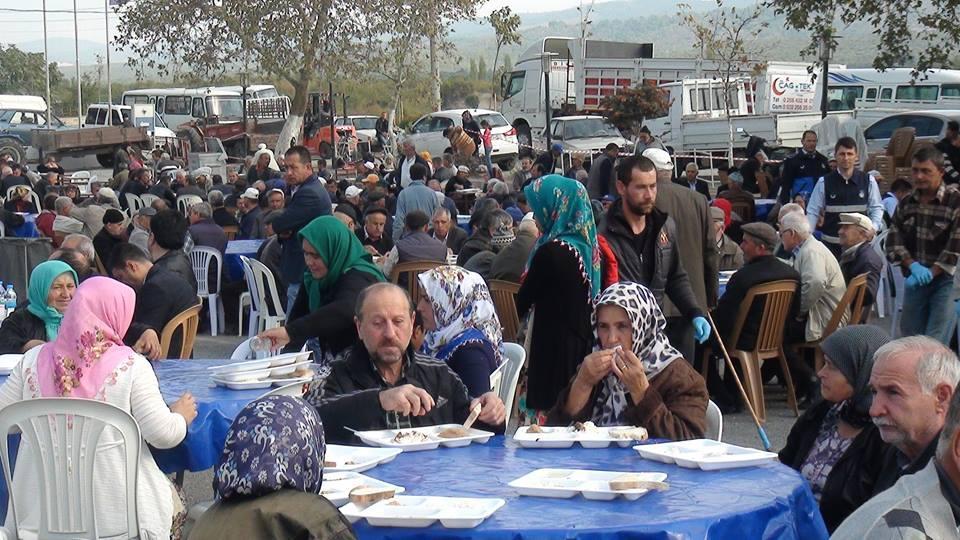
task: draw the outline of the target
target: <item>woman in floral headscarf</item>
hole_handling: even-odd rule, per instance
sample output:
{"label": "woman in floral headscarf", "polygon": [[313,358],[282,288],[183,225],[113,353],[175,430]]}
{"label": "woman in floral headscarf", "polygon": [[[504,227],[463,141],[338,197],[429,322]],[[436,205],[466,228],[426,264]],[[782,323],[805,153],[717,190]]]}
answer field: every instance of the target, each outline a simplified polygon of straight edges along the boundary
{"label": "woman in floral headscarf", "polygon": [[502,361],[502,337],[500,324],[488,289],[481,275],[456,266],[442,266],[418,276],[423,294],[418,303],[417,309],[423,319],[426,332],[423,348],[423,352],[445,362],[458,374],[472,396],[480,396],[490,390],[490,375]]}
{"label": "woman in floral headscarf", "polygon": [[704,434],[708,396],[704,380],[668,341],[664,333],[666,320],[652,292],[640,284],[623,282],[608,287],[598,299],[594,320],[597,342],[596,351],[586,357],[549,416],[548,424],[560,425],[589,420],[600,426],[633,425],[646,428],[650,437],[677,440],[701,438]]}
{"label": "woman in floral headscarf", "polygon": [[534,181],[523,190],[542,234],[534,246],[517,298],[518,313],[522,317],[535,307],[526,376],[525,389],[521,391],[520,412],[525,417],[521,421],[542,423],[545,418],[542,412],[551,407],[583,358],[590,352],[593,342],[590,318],[593,308],[593,298],[601,291],[600,259],[593,213],[586,190],[582,183],[557,175],[549,175]]}
{"label": "woman in floral headscarf", "polygon": [[285,396],[266,396],[251,402],[237,415],[228,432],[224,448],[214,474],[213,489],[218,500],[200,519],[191,532],[191,540],[242,538],[249,540],[270,540],[278,538],[343,539],[355,538],[349,523],[330,502],[320,495],[325,451],[323,426],[317,411],[300,398]]}
{"label": "woman in floral headscarf", "polygon": [[[168,407],[161,394],[156,376],[148,360],[125,345],[122,340],[133,319],[136,295],[130,287],[106,277],[92,277],[79,286],[61,323],[55,340],[27,352],[0,389],[0,408],[17,401],[44,397],[93,399],[112,404],[130,413],[138,423],[143,440],[138,466],[137,505],[142,539],[178,538],[187,511],[170,481],[160,470],[151,455],[151,448],[173,448],[185,438],[188,426],[198,414],[194,400],[188,393]],[[125,491],[108,487],[122,485],[125,477],[123,448],[119,435],[112,430],[105,430],[97,446],[93,483],[104,488],[95,490],[94,499],[98,531],[102,538],[116,536],[127,531]],[[40,480],[34,465],[40,451],[24,440],[21,444],[13,480],[15,499],[28,501],[38,493]],[[36,531],[39,526],[39,506],[30,504],[17,507],[18,524],[21,529]]]}

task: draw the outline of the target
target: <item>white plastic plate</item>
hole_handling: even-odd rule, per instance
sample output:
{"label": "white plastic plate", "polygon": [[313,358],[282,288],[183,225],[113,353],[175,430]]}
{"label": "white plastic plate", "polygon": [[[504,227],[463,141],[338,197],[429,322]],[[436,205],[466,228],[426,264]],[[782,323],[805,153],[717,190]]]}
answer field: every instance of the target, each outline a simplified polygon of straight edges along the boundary
{"label": "white plastic plate", "polygon": [[260,381],[270,377],[270,369],[264,369],[262,370],[243,371],[231,372],[215,372],[211,375],[214,379],[222,381],[238,383]]}
{"label": "white plastic plate", "polygon": [[244,390],[269,388],[273,385],[273,381],[268,379],[242,382],[238,382],[224,379],[215,376],[211,378],[217,385],[229,388],[235,390]]}
{"label": "white plastic plate", "polygon": [[428,527],[439,520],[445,528],[475,528],[507,502],[503,499],[495,498],[473,498],[418,496],[398,496],[391,499],[380,501],[366,508],[360,508],[351,502],[339,509],[352,523],[365,518],[370,526],[421,528]]}
{"label": "white plastic plate", "polygon": [[[471,428],[466,436],[449,438],[440,437],[439,433],[445,429],[463,427],[459,424],[446,424],[442,425],[403,429],[393,429],[370,431],[361,431],[356,433],[357,437],[366,444],[373,446],[392,448],[400,448],[406,451],[412,451],[436,449],[440,446],[451,447],[467,446],[473,442],[486,443],[494,434],[489,432]],[[395,440],[400,432],[407,433],[414,432],[424,435],[422,439],[404,441],[400,442]]]}
{"label": "white plastic plate", "polygon": [[290,384],[299,383],[305,383],[310,381],[314,378],[311,374],[310,376],[285,378],[283,377],[278,378],[272,377],[268,380],[272,382],[275,387],[282,387]]}
{"label": "white plastic plate", "polygon": [[22,360],[24,354],[4,354],[0,356],[0,375],[9,375],[17,364]]}
{"label": "white plastic plate", "polygon": [[327,498],[333,504],[339,507],[349,502],[349,492],[357,487],[382,488],[394,489],[397,494],[405,491],[404,487],[387,483],[356,472],[333,472],[325,470],[320,494]]}
{"label": "white plastic plate", "polygon": [[269,360],[270,362],[269,366],[274,368],[296,363],[307,361],[312,353],[312,351],[299,351],[301,352],[285,353],[264,358],[263,360]]}
{"label": "white plastic plate", "polygon": [[327,444],[324,460],[324,472],[333,472],[342,471],[363,472],[371,469],[380,464],[390,462],[404,450],[396,448],[381,448],[359,447],[331,444]]}
{"label": "white plastic plate", "polygon": [[642,457],[666,463],[674,463],[685,468],[699,468],[703,470],[717,470],[760,465],[766,463],[776,461],[778,456],[774,453],[733,445],[708,439],[698,439],[685,441],[635,446],[634,448]]}
{"label": "white plastic plate", "polygon": [[309,366],[312,362],[309,360],[300,361],[275,368],[270,369],[269,373],[271,378],[279,378],[283,377],[290,378],[289,376],[296,372],[300,368]]}
{"label": "white plastic plate", "polygon": [[610,481],[624,475],[636,476],[642,480],[664,482],[668,476],[664,473],[651,472],[606,471],[544,468],[538,469],[512,481],[508,485],[514,488],[521,495],[554,498],[570,498],[580,494],[586,499],[607,501],[620,497],[630,500],[636,500],[651,490],[645,489],[611,490],[609,485]]}
{"label": "white plastic plate", "polygon": [[600,427],[587,431],[576,431],[571,427],[547,427],[541,426],[542,433],[533,433],[529,431],[531,426],[519,427],[513,436],[513,440],[517,442],[523,448],[571,448],[575,442],[586,448],[606,448],[612,443],[625,448],[632,445],[637,439],[616,437],[612,434],[628,430],[638,429],[634,426],[614,426]]}
{"label": "white plastic plate", "polygon": [[262,359],[252,360],[210,367],[208,369],[211,373],[219,375],[224,374],[251,371],[265,370],[271,367],[271,360],[267,358]]}

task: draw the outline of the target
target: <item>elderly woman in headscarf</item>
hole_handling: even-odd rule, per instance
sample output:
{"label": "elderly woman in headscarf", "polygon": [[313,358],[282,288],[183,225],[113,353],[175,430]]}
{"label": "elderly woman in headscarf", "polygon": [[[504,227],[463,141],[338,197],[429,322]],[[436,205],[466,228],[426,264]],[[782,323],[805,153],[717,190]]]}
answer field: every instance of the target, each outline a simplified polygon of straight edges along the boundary
{"label": "elderly woman in headscarf", "polygon": [[27,291],[28,303],[23,304],[5,318],[0,326],[0,354],[17,354],[24,353],[36,346],[57,338],[63,317],[72,299],[79,280],[74,270],[63,261],[46,261],[36,266],[31,273]]}
{"label": "elderly woman in headscarf", "polygon": [[444,362],[458,375],[467,388],[470,396],[476,397],[490,391],[490,375],[502,362],[502,336],[500,324],[488,289],[481,275],[456,266],[442,266],[418,276],[423,294],[418,302],[417,309],[423,320],[425,333],[423,352]]}
{"label": "elderly woman in headscarf", "polygon": [[609,286],[599,297],[593,319],[596,341],[595,351],[586,357],[549,416],[548,424],[565,425],[575,421],[591,421],[600,426],[632,425],[646,428],[650,437],[683,440],[703,437],[706,425],[706,410],[709,399],[704,380],[669,342],[665,334],[666,320],[653,293],[645,287],[635,283],[622,282]]}
{"label": "elderly woman in headscarf", "polygon": [[213,488],[217,501],[202,516],[191,531],[190,540],[241,538],[249,540],[268,540],[284,538],[323,539],[351,539],[355,536],[348,521],[321,493],[325,447],[323,425],[315,408],[298,398],[287,396],[266,396],[251,402],[235,418],[227,434],[226,441],[214,473]]}
{"label": "elderly woman in headscarf", "polygon": [[870,498],[883,461],[882,456],[887,448],[869,414],[872,398],[869,380],[876,351],[891,340],[885,331],[873,325],[854,325],[839,329],[821,342],[825,362],[818,373],[821,384],[822,400],[812,406],[796,421],[779,456],[781,462],[799,471],[810,484],[829,532],[835,530],[843,520]]}
{"label": "elderly woman in headscarf", "polygon": [[10,195],[8,200],[4,204],[4,209],[11,212],[31,214],[37,214],[39,210],[30,197],[31,189],[27,186],[16,186]]}
{"label": "elderly woman in headscarf", "polygon": [[[116,537],[127,531],[126,504],[137,504],[141,539],[178,538],[186,515],[185,507],[170,480],[162,473],[152,457],[151,448],[173,448],[185,438],[188,426],[198,414],[193,397],[186,393],[168,407],[159,389],[158,380],[148,360],[123,344],[123,338],[133,319],[136,295],[130,287],[106,277],[92,277],[78,287],[55,340],[27,352],[0,389],[0,408],[19,401],[38,398],[71,398],[95,400],[113,405],[131,414],[138,424],[143,441],[136,471],[125,471],[122,439],[115,430],[106,429],[95,447],[87,450],[96,453],[93,482],[95,486],[93,506],[95,510],[98,532],[101,537]],[[40,451],[24,439],[21,443],[12,485],[15,500],[28,501],[37,495],[42,478],[36,473]],[[39,504],[23,504],[17,507],[18,527],[36,534],[40,524]],[[126,501],[124,490],[118,488],[129,474],[137,474],[136,501]]]}
{"label": "elderly woman in headscarf", "polygon": [[362,246],[358,238],[340,220],[332,216],[321,216],[312,221],[298,233],[302,245],[306,267],[303,280],[286,325],[260,333],[260,337],[270,339],[274,349],[287,346],[288,350],[299,350],[305,342],[315,353],[315,360],[324,366],[345,354],[359,340],[353,318],[356,301],[361,291],[369,285],[386,280],[382,272]]}
{"label": "elderly woman in headscarf", "polygon": [[534,245],[517,297],[518,314],[523,317],[535,307],[535,313],[528,337],[530,344],[525,386],[521,391],[520,411],[521,421],[542,423],[546,420],[545,411],[551,408],[585,356],[590,353],[594,341],[590,322],[594,299],[601,290],[600,258],[593,213],[585,187],[578,182],[558,175],[549,175],[531,182],[523,191],[542,234]]}

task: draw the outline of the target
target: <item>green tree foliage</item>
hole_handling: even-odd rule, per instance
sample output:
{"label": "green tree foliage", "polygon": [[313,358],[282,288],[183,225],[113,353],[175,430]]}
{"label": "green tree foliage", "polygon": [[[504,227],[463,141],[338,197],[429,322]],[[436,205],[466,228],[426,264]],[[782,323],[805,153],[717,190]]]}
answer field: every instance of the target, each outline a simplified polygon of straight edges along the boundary
{"label": "green tree foliage", "polygon": [[635,88],[627,89],[617,94],[605,97],[600,105],[604,110],[604,115],[620,130],[636,134],[646,118],[657,117],[665,114],[669,106],[666,93],[661,89],[648,85],[642,85]]}
{"label": "green tree foliage", "polygon": [[811,42],[804,51],[806,56],[817,58],[821,40],[826,35],[831,49],[836,47],[836,24],[842,25],[840,32],[856,22],[867,22],[881,41],[871,64],[880,70],[905,64],[913,65],[917,75],[931,68],[951,66],[951,58],[956,56],[960,39],[960,0],[766,0],[765,5],[786,18],[786,25],[790,28],[810,32]]}
{"label": "green tree foliage", "polygon": [[469,75],[472,80],[478,78],[477,64],[476,59],[472,58],[471,57],[469,67]]}
{"label": "green tree foliage", "polygon": [[[514,13],[508,5],[494,11],[486,18],[495,31],[497,43],[497,47],[493,64],[493,69],[492,96],[495,104],[496,100],[496,90],[499,86],[497,80],[500,76],[497,70],[500,51],[503,46],[512,45],[518,45],[520,41],[519,29],[521,22],[520,16]],[[505,62],[505,70],[509,70],[512,65],[512,62]]]}
{"label": "green tree foliage", "polygon": [[[40,53],[27,53],[12,45],[5,47],[0,44],[0,93],[44,96],[46,84],[44,70],[44,55]],[[55,62],[48,65],[51,88],[57,87],[64,77]]]}
{"label": "green tree foliage", "polygon": [[477,66],[477,79],[486,79],[488,74],[487,73],[487,69],[486,60],[481,56],[478,61]]}

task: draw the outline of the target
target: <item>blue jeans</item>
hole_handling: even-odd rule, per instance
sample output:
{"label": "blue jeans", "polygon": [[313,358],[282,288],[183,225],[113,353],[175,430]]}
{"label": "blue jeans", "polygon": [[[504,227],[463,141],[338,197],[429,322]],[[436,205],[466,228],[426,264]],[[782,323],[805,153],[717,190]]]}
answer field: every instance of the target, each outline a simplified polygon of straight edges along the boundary
{"label": "blue jeans", "polygon": [[956,320],[956,316],[953,297],[953,276],[942,274],[927,285],[914,288],[905,288],[901,321],[901,331],[903,336],[907,336],[923,334],[939,341],[949,347]]}
{"label": "blue jeans", "polygon": [[493,166],[491,157],[492,151],[492,147],[487,146],[489,147],[485,147],[485,163],[488,170],[488,174],[490,178],[494,178]]}
{"label": "blue jeans", "polygon": [[287,321],[289,320],[293,306],[300,288],[300,283],[292,283],[288,285],[287,293],[286,312]]}

